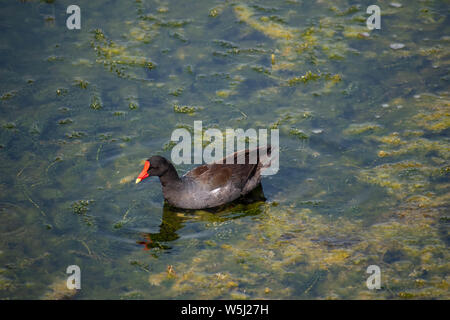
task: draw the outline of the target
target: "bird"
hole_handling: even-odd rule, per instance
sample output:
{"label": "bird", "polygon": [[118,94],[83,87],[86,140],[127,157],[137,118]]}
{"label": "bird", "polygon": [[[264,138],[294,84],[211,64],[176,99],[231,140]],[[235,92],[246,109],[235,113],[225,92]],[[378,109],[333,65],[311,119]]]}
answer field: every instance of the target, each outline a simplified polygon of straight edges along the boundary
{"label": "bird", "polygon": [[[220,160],[210,164],[204,164],[193,169],[180,177],[172,163],[162,156],[156,155],[151,157],[145,161],[143,170],[140,173],[136,180],[136,184],[149,177],[154,176],[159,177],[164,198],[171,206],[183,209],[197,209],[214,208],[233,201],[247,194],[261,184],[261,171],[270,166],[271,155],[272,147],[269,145],[256,148],[251,150],[247,149],[236,152]],[[254,158],[252,153],[253,151],[256,157]],[[249,161],[256,159],[256,161]]]}

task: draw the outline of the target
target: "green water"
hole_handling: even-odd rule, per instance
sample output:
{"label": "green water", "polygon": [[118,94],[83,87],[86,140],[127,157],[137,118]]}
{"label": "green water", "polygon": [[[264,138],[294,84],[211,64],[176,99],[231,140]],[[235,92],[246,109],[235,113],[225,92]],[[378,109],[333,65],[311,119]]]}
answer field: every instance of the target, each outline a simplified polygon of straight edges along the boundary
{"label": "green water", "polygon": [[[81,30],[66,29],[66,9],[72,1],[2,1],[0,15],[0,299],[185,299],[449,299],[449,211],[450,105],[449,88],[450,44],[449,1],[399,1],[377,1],[382,13],[381,30],[367,30],[365,9],[375,1],[322,0],[318,1],[77,1],[81,9]],[[264,201],[232,204],[217,211],[180,211],[165,206],[158,180],[153,178],[134,184],[144,159],[156,154],[170,157],[172,130],[182,127],[192,130],[194,120],[203,120],[203,128],[278,128],[280,132],[280,170],[276,175],[263,178]],[[77,264],[81,269],[81,291],[66,290],[66,267]],[[366,285],[368,265],[379,265],[381,272],[381,290],[369,290]],[[179,165],[178,172],[185,173],[192,165]],[[404,44],[402,49],[391,49],[391,44]]]}

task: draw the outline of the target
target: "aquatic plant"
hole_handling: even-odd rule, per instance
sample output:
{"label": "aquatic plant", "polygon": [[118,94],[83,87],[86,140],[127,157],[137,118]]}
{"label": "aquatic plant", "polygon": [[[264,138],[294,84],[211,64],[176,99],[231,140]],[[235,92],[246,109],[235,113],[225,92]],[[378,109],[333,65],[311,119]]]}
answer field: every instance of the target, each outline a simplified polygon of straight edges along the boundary
{"label": "aquatic plant", "polygon": [[[98,57],[97,62],[102,64],[112,72],[116,74],[120,77],[131,77],[127,72],[127,67],[138,67],[150,69],[154,68],[155,64],[146,57],[133,55],[129,51],[129,50],[125,45],[121,45],[107,38],[101,29],[95,29],[93,33],[94,40],[92,40],[91,45],[94,49]],[[138,37],[136,40],[140,40]]]}
{"label": "aquatic plant", "polygon": [[187,114],[192,115],[200,108],[191,106],[186,106],[174,105],[173,110],[177,113],[183,113]]}
{"label": "aquatic plant", "polygon": [[[365,8],[345,0],[313,2],[288,1],[279,3],[228,1],[205,6],[204,2],[170,3],[135,0],[132,11],[129,3],[114,2],[105,7],[102,1],[86,3],[85,26],[94,30],[90,33],[73,33],[69,38],[44,21],[44,15],[26,16],[21,2],[9,2],[0,14],[10,29],[1,45],[5,53],[2,75],[0,142],[1,171],[0,194],[0,299],[32,298],[193,299],[449,299],[448,261],[449,141],[448,55],[450,39],[446,34],[444,2],[394,3],[383,6],[383,26],[396,33],[382,37],[379,30],[367,31]],[[175,143],[168,140],[174,128],[184,128],[193,133],[192,116],[202,116],[206,128],[279,128],[281,164],[279,173],[263,182],[266,202],[240,203],[218,210],[189,212],[166,208],[158,185],[150,181],[143,187],[133,185],[142,160],[152,154],[168,155]],[[64,290],[63,272],[69,263],[83,266],[84,279],[90,286],[76,295]],[[365,285],[367,265],[378,264],[382,271],[382,289],[369,291]],[[39,49],[29,56],[31,39],[40,38]],[[192,168],[183,164],[177,167],[182,173]],[[4,15],[15,11],[15,20]],[[29,20],[24,26],[15,22]]]}

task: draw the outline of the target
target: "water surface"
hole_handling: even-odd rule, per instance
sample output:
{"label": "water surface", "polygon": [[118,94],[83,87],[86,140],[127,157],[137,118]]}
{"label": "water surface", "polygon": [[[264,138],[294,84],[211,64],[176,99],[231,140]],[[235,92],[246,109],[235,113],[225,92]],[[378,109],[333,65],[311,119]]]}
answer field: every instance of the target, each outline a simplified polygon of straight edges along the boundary
{"label": "water surface", "polygon": [[[0,13],[0,299],[260,299],[449,299],[449,138],[450,114],[449,80],[450,46],[448,1],[378,1],[382,15],[381,29],[371,31],[366,28],[366,9],[374,1],[202,1],[80,1],[82,30],[67,30],[66,23],[68,1],[3,1]],[[280,172],[263,180],[265,201],[238,203],[213,211],[182,211],[165,206],[158,180],[151,178],[135,186],[134,181],[145,159],[154,154],[170,157],[172,131],[177,128],[192,130],[194,120],[203,120],[203,128],[276,128],[280,130]],[[65,289],[68,265],[79,265],[82,273],[82,289],[76,292]],[[381,290],[369,290],[366,285],[368,265],[378,265],[383,273]],[[179,165],[178,172],[185,173],[192,165]]]}

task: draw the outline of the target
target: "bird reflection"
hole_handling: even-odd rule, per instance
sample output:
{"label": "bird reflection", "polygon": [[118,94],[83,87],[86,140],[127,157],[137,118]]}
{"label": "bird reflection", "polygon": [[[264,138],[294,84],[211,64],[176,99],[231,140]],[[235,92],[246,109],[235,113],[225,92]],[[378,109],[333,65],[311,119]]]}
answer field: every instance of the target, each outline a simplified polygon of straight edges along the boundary
{"label": "bird reflection", "polygon": [[201,219],[203,215],[199,212],[208,212],[220,217],[224,220],[236,219],[251,215],[257,215],[261,213],[261,204],[265,203],[266,200],[263,189],[261,184],[248,194],[228,204],[213,208],[200,210],[179,209],[171,206],[165,201],[163,208],[162,218],[162,222],[157,233],[141,233],[142,240],[136,242],[143,246],[145,250],[150,250],[154,255],[156,251],[171,249],[167,243],[179,238],[177,231],[183,227],[186,221],[194,219]]}

